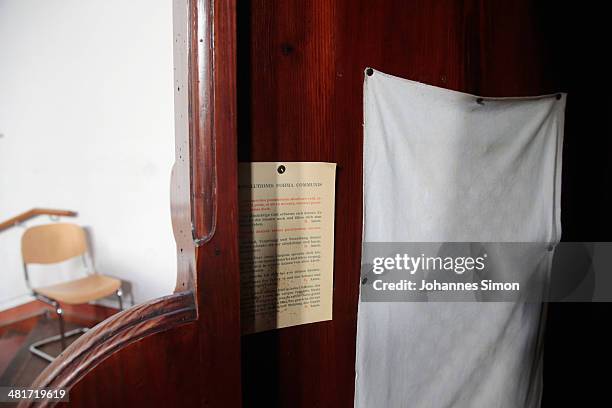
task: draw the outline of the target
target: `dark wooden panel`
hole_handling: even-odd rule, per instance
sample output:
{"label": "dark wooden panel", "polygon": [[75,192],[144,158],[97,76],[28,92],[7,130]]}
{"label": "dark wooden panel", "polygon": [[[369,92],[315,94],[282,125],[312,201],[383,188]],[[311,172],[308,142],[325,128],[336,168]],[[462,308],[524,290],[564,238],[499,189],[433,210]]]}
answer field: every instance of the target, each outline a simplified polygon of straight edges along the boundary
{"label": "dark wooden panel", "polygon": [[[354,348],[361,226],[361,181],[360,80],[363,66],[356,66],[353,73],[340,64],[343,43],[334,39],[342,32],[342,17],[333,2],[265,1],[251,1],[249,10],[239,9],[239,70],[244,68],[247,58],[251,68],[248,79],[239,71],[239,141],[240,159],[246,161],[329,161],[338,163],[337,176],[335,240],[333,321],[306,325],[246,336],[243,340],[243,372],[244,406],[289,406],[293,407],[338,406],[351,406],[354,377]],[[348,98],[354,98],[354,103],[342,104]],[[241,31],[250,25],[250,35]],[[248,2],[240,2],[239,7],[248,7]],[[350,85],[357,85],[357,92],[352,92]],[[358,121],[350,124],[350,116]]]}
{"label": "dark wooden panel", "polygon": [[251,0],[239,3],[238,65],[239,155],[240,161],[330,161],[338,163],[337,185],[334,296],[333,321],[250,335],[243,338],[243,399],[245,406],[352,406],[354,389],[354,362],[362,213],[362,85],[364,68],[370,66],[388,73],[451,89],[489,96],[522,96],[565,91],[563,77],[556,75],[551,44],[555,44],[553,5],[538,5],[528,0],[513,1],[455,0],[432,1],[426,0],[341,0],[335,1]]}
{"label": "dark wooden panel", "polygon": [[89,375],[75,385],[71,391],[71,402],[57,405],[62,406],[96,408],[117,407],[200,407],[201,384],[198,364],[194,364],[194,353],[188,352],[197,342],[197,326],[193,322],[170,331],[149,336],[108,357]]}
{"label": "dark wooden panel", "polygon": [[[214,72],[212,109],[206,109],[207,113],[213,115],[213,129],[215,141],[215,158],[217,183],[216,198],[217,223],[214,235],[210,241],[197,248],[196,255],[200,341],[199,348],[202,373],[202,407],[237,407],[241,405],[240,350],[240,291],[238,249],[238,214],[236,128],[236,42],[235,3],[229,0],[211,2],[214,6],[214,64],[211,68]],[[207,45],[198,41],[200,49]],[[208,214],[195,214],[204,217]]]}

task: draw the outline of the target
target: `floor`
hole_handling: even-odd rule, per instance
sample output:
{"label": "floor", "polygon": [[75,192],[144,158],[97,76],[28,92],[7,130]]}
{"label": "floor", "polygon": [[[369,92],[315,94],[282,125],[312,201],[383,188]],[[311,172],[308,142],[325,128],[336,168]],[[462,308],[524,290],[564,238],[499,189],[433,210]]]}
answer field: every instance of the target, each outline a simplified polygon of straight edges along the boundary
{"label": "floor", "polygon": [[[36,341],[59,333],[58,323],[53,312],[38,302],[32,302],[12,310],[0,313],[0,386],[29,386],[40,373],[44,370],[48,363],[39,357],[32,354],[29,350],[29,345]],[[66,326],[66,331],[79,327],[91,327],[118,311],[116,309],[95,305],[83,305],[65,308]],[[61,349],[59,343],[46,345],[42,349],[49,354],[54,355],[60,354]],[[69,344],[78,338],[77,335],[67,339]]]}

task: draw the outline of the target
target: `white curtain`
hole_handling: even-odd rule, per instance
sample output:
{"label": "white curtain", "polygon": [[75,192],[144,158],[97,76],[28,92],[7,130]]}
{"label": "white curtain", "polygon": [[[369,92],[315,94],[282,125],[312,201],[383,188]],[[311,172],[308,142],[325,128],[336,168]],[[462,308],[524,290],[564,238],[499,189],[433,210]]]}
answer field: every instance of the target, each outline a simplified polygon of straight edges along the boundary
{"label": "white curtain", "polygon": [[[560,238],[560,186],[563,127],[566,94],[525,98],[485,98],[426,85],[374,71],[364,78],[364,242],[540,242],[554,245]],[[537,303],[482,303],[470,302],[388,303],[360,302],[358,315],[355,406],[362,408],[394,407],[429,408],[453,407],[496,408],[538,407],[541,399],[542,370],[541,329],[544,318],[542,305]],[[525,273],[548,274],[550,260],[542,268]]]}

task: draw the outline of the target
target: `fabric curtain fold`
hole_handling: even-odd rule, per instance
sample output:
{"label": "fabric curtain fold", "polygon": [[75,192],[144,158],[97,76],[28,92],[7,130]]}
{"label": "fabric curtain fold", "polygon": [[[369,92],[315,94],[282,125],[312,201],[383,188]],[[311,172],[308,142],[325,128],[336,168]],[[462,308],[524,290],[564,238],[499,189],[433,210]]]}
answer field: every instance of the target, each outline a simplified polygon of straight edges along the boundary
{"label": "fabric curtain fold", "polygon": [[[540,242],[554,246],[560,239],[560,192],[561,160],[566,94],[521,98],[485,98],[435,87],[392,76],[373,70],[364,81],[364,242]],[[452,408],[539,407],[541,398],[542,370],[541,329],[544,313],[541,303],[501,302],[360,302],[358,313],[355,406],[361,408],[369,407]],[[553,253],[548,251],[548,261],[524,273],[548,276]]]}

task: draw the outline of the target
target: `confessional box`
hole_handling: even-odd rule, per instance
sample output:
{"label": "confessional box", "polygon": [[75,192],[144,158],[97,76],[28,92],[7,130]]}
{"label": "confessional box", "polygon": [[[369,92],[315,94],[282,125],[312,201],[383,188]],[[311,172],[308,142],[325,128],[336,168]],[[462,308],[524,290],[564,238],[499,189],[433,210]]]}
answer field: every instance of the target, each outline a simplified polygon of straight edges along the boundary
{"label": "confessional box", "polygon": [[[227,407],[247,406],[318,407],[352,407],[354,398],[356,333],[362,230],[363,74],[366,66],[436,86],[486,96],[519,96],[552,93],[563,87],[555,65],[558,49],[549,47],[553,40],[547,27],[555,24],[530,1],[500,2],[345,0],[312,2],[259,0],[237,1],[174,0],[176,156],[172,179],[172,221],[177,246],[178,268],[176,292],[170,296],[125,311],[87,333],[39,377],[36,385],[71,388],[72,406],[161,405]],[[333,308],[330,320],[247,334],[241,333],[238,183],[240,162],[336,162],[333,258]]]}

